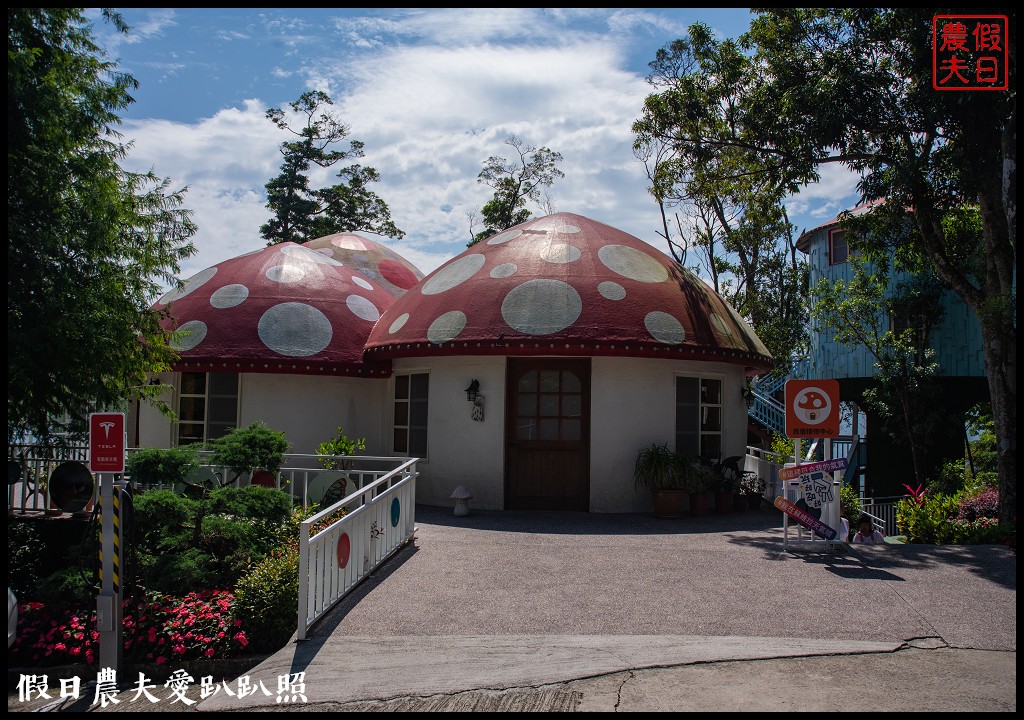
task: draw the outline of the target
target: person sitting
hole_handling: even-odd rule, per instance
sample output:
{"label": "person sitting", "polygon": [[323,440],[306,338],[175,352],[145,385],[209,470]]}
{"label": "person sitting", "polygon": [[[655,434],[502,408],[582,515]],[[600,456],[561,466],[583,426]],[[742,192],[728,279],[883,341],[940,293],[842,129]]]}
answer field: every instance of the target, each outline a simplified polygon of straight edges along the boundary
{"label": "person sitting", "polygon": [[862,544],[884,544],[884,537],[881,532],[875,528],[870,517],[862,514],[858,520],[858,531],[854,536],[852,542]]}

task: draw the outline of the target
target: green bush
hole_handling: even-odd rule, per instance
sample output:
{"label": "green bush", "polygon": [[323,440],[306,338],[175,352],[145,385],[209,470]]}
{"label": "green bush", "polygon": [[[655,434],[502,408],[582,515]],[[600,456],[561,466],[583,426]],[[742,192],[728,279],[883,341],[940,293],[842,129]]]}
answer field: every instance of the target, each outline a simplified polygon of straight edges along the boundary
{"label": "green bush", "polygon": [[40,579],[40,559],[47,549],[34,524],[8,518],[8,575],[9,585],[19,598],[29,597],[29,593]]}
{"label": "green bush", "polygon": [[136,501],[136,536],[135,551],[138,562],[140,582],[148,589],[171,593],[192,590],[234,587],[251,562],[280,547],[283,533],[290,522],[291,500],[287,494],[274,488],[250,486],[239,489],[230,487],[218,488],[201,499],[188,498],[165,490],[152,490],[140,494]]}
{"label": "green bush", "polygon": [[840,487],[840,498],[843,509],[842,516],[848,519],[851,528],[856,528],[858,520],[862,512],[862,506],[858,492],[853,486],[844,483]]}
{"label": "green bush", "polygon": [[139,449],[127,455],[125,462],[125,474],[131,478],[133,482],[149,485],[161,483],[172,485],[185,482],[200,466],[197,445],[188,445],[168,449],[150,448]]}
{"label": "green bush", "polygon": [[253,650],[257,652],[271,652],[281,648],[295,632],[297,623],[297,601],[299,585],[299,555],[294,549],[283,549],[272,554],[252,566],[239,582],[236,591],[236,616],[244,621]]}
{"label": "green bush", "polygon": [[958,499],[955,495],[929,494],[921,504],[907,497],[896,504],[896,521],[899,532],[906,537],[908,543],[932,544],[948,544],[954,542],[953,526],[951,521],[956,515],[959,505]]}
{"label": "green bush", "polygon": [[279,469],[289,445],[283,432],[273,430],[262,423],[258,422],[244,428],[235,428],[222,437],[211,442],[210,446],[214,453],[211,459],[211,464],[225,466],[231,469],[236,475],[249,474],[258,469],[264,469],[274,473]]}

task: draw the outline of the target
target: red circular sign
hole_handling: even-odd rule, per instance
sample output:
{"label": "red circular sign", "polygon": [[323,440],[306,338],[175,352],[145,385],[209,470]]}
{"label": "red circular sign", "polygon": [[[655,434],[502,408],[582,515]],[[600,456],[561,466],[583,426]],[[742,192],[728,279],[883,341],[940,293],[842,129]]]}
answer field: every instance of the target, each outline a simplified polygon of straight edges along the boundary
{"label": "red circular sign", "polygon": [[351,546],[350,539],[347,533],[342,533],[337,542],[337,557],[338,565],[341,569],[345,569],[350,558],[350,554]]}

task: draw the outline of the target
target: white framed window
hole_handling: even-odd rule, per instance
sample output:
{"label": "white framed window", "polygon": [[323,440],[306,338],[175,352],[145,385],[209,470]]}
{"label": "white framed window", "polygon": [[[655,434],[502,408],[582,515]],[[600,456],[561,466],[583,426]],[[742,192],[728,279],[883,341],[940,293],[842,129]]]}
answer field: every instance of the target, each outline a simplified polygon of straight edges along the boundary
{"label": "white framed window", "polygon": [[723,378],[711,376],[706,377],[696,376],[676,375],[676,426],[675,431],[676,451],[706,458],[712,461],[718,461],[722,458],[723,440]]}
{"label": "white framed window", "polygon": [[429,373],[394,374],[393,426],[392,449],[395,454],[423,459],[427,458],[427,438],[429,383]]}
{"label": "white framed window", "polygon": [[238,425],[238,399],[239,373],[201,372],[182,372],[180,378],[177,414],[177,445],[183,445],[208,442],[223,436]]}

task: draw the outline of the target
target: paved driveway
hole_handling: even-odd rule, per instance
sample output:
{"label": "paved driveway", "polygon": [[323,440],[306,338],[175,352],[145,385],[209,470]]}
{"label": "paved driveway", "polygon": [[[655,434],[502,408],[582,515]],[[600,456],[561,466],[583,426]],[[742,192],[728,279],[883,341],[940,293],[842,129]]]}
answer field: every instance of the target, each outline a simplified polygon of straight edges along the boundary
{"label": "paved driveway", "polygon": [[[324,709],[397,709],[409,697],[416,708],[480,700],[464,693],[490,693],[491,709],[531,688],[549,688],[549,695],[515,697],[542,710],[568,705],[651,709],[652,691],[638,693],[632,706],[621,706],[626,679],[655,683],[666,709],[696,709],[692,695],[679,688],[684,675],[657,675],[658,670],[693,673],[710,662],[724,671],[733,664],[743,680],[732,701],[718,707],[793,709],[849,707],[851,703],[883,709],[1015,707],[1015,671],[1016,629],[1016,556],[1001,546],[951,547],[886,545],[826,552],[794,546],[783,552],[780,514],[766,506],[757,512],[664,521],[650,516],[476,511],[459,519],[447,508],[417,507],[417,538],[316,625],[308,641],[290,644],[251,672],[271,685],[284,675],[304,672],[309,703]],[[245,701],[215,696],[200,705],[199,710],[272,709],[274,700],[254,695]],[[792,672],[807,680],[807,704],[798,706],[776,679]],[[736,660],[791,664],[760,675]],[[970,695],[983,679],[996,675],[991,696]],[[825,669],[844,680],[819,689]],[[856,688],[857,696],[842,695],[838,686]],[[823,699],[816,705],[808,698],[816,687]]]}

